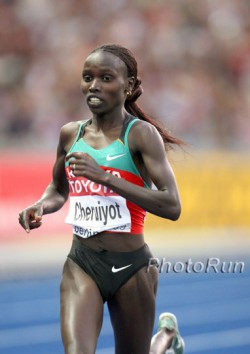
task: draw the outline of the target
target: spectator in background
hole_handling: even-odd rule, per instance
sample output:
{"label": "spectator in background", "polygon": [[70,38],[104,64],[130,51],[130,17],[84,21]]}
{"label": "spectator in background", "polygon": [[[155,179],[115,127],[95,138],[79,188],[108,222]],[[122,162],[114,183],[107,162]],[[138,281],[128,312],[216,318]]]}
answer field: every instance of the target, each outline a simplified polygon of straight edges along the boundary
{"label": "spectator in background", "polygon": [[[201,2],[191,0],[179,2],[124,0],[111,5],[109,1],[103,1],[101,8],[97,0],[83,3],[79,0],[61,1],[59,7],[48,1],[13,0],[0,2],[0,100],[1,104],[0,139],[2,149],[11,139],[15,145],[16,130],[12,127],[24,124],[27,128],[23,132],[36,149],[46,144],[49,149],[53,146],[60,124],[55,123],[48,129],[43,126],[44,121],[51,122],[51,117],[56,117],[55,121],[64,124],[68,119],[86,115],[86,106],[78,106],[79,96],[74,84],[78,80],[82,57],[86,56],[89,50],[100,43],[119,41],[133,49],[139,60],[143,59],[141,66],[145,85],[151,88],[152,95],[145,94],[142,103],[151,114],[160,118],[163,122],[167,121],[171,129],[180,132],[184,140],[203,148],[250,148],[250,138],[248,129],[250,80],[249,15],[250,1],[212,2],[208,0]],[[33,108],[28,112],[15,101],[15,89],[20,89]],[[19,116],[9,106],[9,101],[18,106]]]}

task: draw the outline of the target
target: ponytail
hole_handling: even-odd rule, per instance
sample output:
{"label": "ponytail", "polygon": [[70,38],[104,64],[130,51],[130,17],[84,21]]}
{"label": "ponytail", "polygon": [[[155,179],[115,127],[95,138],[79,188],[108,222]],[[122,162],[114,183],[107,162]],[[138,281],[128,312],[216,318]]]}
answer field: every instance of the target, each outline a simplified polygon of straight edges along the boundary
{"label": "ponytail", "polygon": [[125,108],[127,112],[134,116],[138,117],[138,118],[151,124],[157,129],[168,148],[172,148],[171,144],[182,145],[185,143],[183,141],[171,135],[163,125],[161,122],[157,122],[156,120],[152,118],[141,109],[136,102],[136,101],[140,96],[143,92],[143,89],[141,85],[141,81],[140,78],[137,78],[133,89],[131,93],[127,97],[126,101],[125,102]]}

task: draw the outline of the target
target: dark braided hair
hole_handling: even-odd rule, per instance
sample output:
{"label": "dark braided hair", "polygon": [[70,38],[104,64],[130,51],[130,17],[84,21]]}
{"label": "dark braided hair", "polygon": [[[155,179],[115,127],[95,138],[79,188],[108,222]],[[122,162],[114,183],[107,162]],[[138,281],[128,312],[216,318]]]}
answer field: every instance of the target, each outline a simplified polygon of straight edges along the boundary
{"label": "dark braided hair", "polygon": [[119,58],[126,64],[128,77],[134,77],[135,81],[134,86],[130,95],[128,95],[125,101],[125,108],[127,112],[134,116],[151,124],[156,128],[162,137],[164,142],[169,148],[173,144],[181,145],[184,144],[181,140],[176,138],[169,133],[165,127],[162,127],[161,123],[152,118],[144,112],[142,110],[138,105],[136,101],[143,91],[140,78],[138,77],[137,62],[134,56],[131,51],[126,48],[116,44],[105,44],[99,47],[98,47],[91,52],[91,54],[98,51],[103,51],[108,52],[114,55]]}

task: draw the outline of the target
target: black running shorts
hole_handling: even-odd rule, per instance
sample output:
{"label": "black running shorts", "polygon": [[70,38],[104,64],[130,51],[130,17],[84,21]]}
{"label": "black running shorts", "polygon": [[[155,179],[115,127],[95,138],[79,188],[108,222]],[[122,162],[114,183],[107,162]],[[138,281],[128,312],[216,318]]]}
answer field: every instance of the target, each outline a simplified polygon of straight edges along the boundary
{"label": "black running shorts", "polygon": [[72,245],[70,252],[68,256],[71,259],[94,280],[98,287],[102,296],[104,302],[108,300],[108,298],[114,295],[119,288],[123,285],[139,270],[148,264],[149,260],[152,256],[151,252],[146,244],[140,249],[130,252],[113,252],[104,250],[102,251],[96,251],[85,246],[78,240],[74,239]]}

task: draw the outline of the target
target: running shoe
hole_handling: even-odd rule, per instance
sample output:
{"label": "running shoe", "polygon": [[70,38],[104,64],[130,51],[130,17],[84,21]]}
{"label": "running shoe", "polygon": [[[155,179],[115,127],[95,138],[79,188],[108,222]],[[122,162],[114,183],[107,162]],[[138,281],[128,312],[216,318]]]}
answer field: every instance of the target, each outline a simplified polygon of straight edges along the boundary
{"label": "running shoe", "polygon": [[169,349],[167,349],[166,354],[183,354],[184,352],[184,348],[185,346],[183,338],[181,337],[179,333],[177,319],[175,315],[171,313],[163,313],[159,316],[158,331],[159,331],[164,328],[168,330],[173,331],[174,330],[176,334]]}

